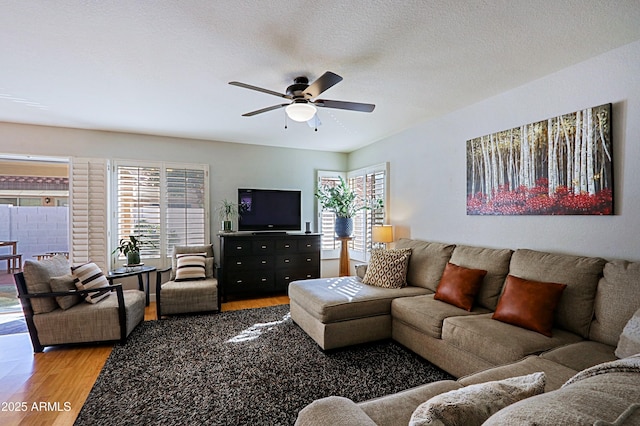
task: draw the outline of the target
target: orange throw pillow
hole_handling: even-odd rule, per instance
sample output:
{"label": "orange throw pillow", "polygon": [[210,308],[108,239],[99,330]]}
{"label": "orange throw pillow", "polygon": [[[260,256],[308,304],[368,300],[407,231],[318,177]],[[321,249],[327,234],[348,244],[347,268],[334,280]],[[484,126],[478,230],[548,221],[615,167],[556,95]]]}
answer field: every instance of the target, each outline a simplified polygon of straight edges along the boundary
{"label": "orange throw pillow", "polygon": [[548,337],[552,337],[552,331],[554,319],[554,311],[567,284],[563,284],[532,281],[508,275],[504,289],[492,318],[500,321],[538,332]]}
{"label": "orange throw pillow", "polygon": [[473,303],[483,281],[484,277],[488,272],[484,270],[466,268],[448,262],[446,266],[441,279],[435,293],[434,298],[466,310],[471,312]]}

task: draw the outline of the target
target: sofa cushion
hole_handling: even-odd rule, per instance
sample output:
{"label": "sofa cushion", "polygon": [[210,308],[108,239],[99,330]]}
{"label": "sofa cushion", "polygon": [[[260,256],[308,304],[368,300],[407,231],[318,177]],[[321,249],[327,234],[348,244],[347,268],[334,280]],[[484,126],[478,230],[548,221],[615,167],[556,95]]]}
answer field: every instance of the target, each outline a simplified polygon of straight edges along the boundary
{"label": "sofa cushion", "polygon": [[371,251],[371,259],[363,279],[363,283],[385,288],[401,288],[407,285],[406,278],[408,265],[411,254],[411,249],[396,249],[384,250],[376,249]]}
{"label": "sofa cushion", "polygon": [[567,285],[555,313],[555,326],[561,328],[587,339],[593,314],[596,288],[606,260],[600,258],[584,257],[548,253],[525,249],[517,249],[512,256],[509,273],[518,277],[535,281],[560,283]]}
{"label": "sofa cushion", "polygon": [[537,354],[552,348],[582,340],[579,336],[560,329],[553,329],[553,337],[548,337],[536,332],[491,319],[492,314],[449,317],[444,320],[442,331],[442,338],[444,342],[471,353],[484,360],[494,365],[499,365],[521,359],[528,355]]}
{"label": "sofa cushion", "polygon": [[94,304],[106,298],[110,294],[109,283],[101,270],[94,262],[89,262],[71,268],[71,272],[74,278],[76,288],[81,291],[94,289],[104,287],[104,291],[99,291],[88,293],[84,296],[84,300],[89,303]]}
{"label": "sofa cushion", "polygon": [[[52,277],[50,280],[50,285],[52,292],[64,292],[73,290],[77,290],[75,284],[75,278],[70,274],[59,277]],[[61,309],[65,310],[81,302],[82,298],[78,295],[70,295],[68,296],[55,296],[56,301]]]}
{"label": "sofa cushion", "polygon": [[640,306],[640,262],[612,261],[604,265],[603,275],[598,285],[595,299],[594,316],[590,331],[589,338],[615,347],[625,325]]}
{"label": "sofa cushion", "polygon": [[414,296],[428,293],[429,291],[420,287],[409,286],[398,289],[383,288],[364,284],[360,279],[354,276],[347,277],[311,279],[291,282],[288,288],[289,297],[307,312],[324,324],[340,321],[380,315],[390,315],[392,300],[398,297]]}
{"label": "sofa cushion", "polygon": [[513,251],[509,249],[495,249],[460,245],[456,245],[451,257],[450,262],[463,267],[486,270],[487,272],[476,298],[476,303],[483,307],[495,310],[504,282],[509,270],[509,264]]}
{"label": "sofa cushion", "polygon": [[577,371],[585,369],[604,362],[612,361],[617,359],[614,353],[614,347],[593,341],[586,340],[552,349],[541,354],[540,357],[570,368]]}
{"label": "sofa cushion", "polygon": [[615,351],[615,355],[620,358],[628,357],[636,354],[640,354],[640,310],[639,308],[625,326],[621,335]]}
{"label": "sofa cushion", "polygon": [[[73,343],[117,340],[121,339],[119,322],[118,301],[116,292],[110,292],[104,300],[96,304],[80,303],[66,310],[59,309],[43,315],[34,315],[33,319],[38,333],[38,337],[42,345],[49,345]],[[125,304],[126,330],[127,335],[144,319],[145,303],[145,293],[138,290],[124,290],[123,295]],[[78,364],[77,368],[82,368]]]}
{"label": "sofa cushion", "polygon": [[565,284],[545,283],[527,280],[509,275],[495,312],[491,318],[538,332],[551,338],[554,318],[554,311],[566,286]]}
{"label": "sofa cushion", "polygon": [[395,249],[409,248],[413,250],[409,263],[407,274],[407,281],[409,285],[421,287],[429,289],[433,292],[435,292],[446,265],[449,261],[455,245],[408,239],[401,239],[396,242]]}
{"label": "sofa cushion", "polygon": [[435,396],[419,406],[414,412],[409,423],[410,426],[445,425],[480,425],[494,413],[516,402],[532,396],[538,395],[544,392],[545,382],[545,373],[538,372],[532,374],[467,386],[460,389],[451,391]]}
{"label": "sofa cushion", "polygon": [[189,254],[185,253],[176,255],[176,274],[175,281],[179,282],[179,281],[202,280],[206,278],[205,267],[206,253],[193,253]]}
{"label": "sofa cushion", "polygon": [[391,307],[391,311],[394,321],[401,321],[434,338],[441,338],[443,322],[446,318],[454,316],[476,315],[490,312],[488,309],[476,306],[470,312],[450,304],[435,300],[433,294],[427,295],[411,297],[404,297],[393,300]]}
{"label": "sofa cushion", "polygon": [[530,355],[521,360],[480,371],[460,378],[458,382],[465,386],[472,384],[483,383],[492,380],[500,380],[512,377],[535,373],[536,372],[544,372],[546,377],[545,392],[547,392],[558,389],[569,379],[574,376],[577,371],[568,367],[540,357],[536,355]]}
{"label": "sofa cushion", "polygon": [[[631,417],[614,424],[635,425],[640,421],[640,412],[637,408],[640,400],[640,370],[631,366],[616,368],[616,364],[611,363],[612,367],[610,371],[606,371],[606,367],[592,367],[601,369],[600,374],[593,374],[588,371],[580,372],[560,389],[518,402],[501,410],[488,419],[484,426],[495,426],[509,424],[546,426],[573,425],[613,424],[625,413]],[[617,363],[627,360],[628,359],[615,361]],[[609,423],[595,423],[604,421]]]}
{"label": "sofa cushion", "polygon": [[413,412],[420,404],[433,397],[442,393],[463,387],[458,382],[451,380],[441,380],[371,400],[359,403],[358,406],[378,425],[407,425]]}
{"label": "sofa cushion", "polygon": [[[51,258],[39,261],[35,261],[30,259],[25,260],[23,270],[24,278],[28,293],[46,293],[51,292],[50,281],[52,277],[62,276],[71,273],[70,267],[68,261],[64,255],[57,255]],[[58,308],[58,306],[54,298],[31,298],[31,303],[34,314],[50,312]]]}
{"label": "sofa cushion", "polygon": [[437,288],[434,299],[448,303],[465,310],[471,311],[478,291],[487,272],[486,270],[474,269],[467,268],[450,263],[447,263],[441,279]]}

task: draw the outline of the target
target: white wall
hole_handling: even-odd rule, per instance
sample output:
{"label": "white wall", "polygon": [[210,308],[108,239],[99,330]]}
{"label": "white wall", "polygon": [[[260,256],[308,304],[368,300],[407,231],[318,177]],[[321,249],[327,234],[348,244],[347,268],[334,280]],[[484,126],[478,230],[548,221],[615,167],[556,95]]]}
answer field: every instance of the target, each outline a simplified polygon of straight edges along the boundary
{"label": "white wall", "polygon": [[10,123],[0,123],[0,153],[72,157],[86,157],[116,159],[127,159],[208,164],[210,168],[211,238],[217,248],[216,234],[220,227],[215,208],[223,198],[236,200],[238,187],[289,189],[302,189],[303,230],[305,221],[311,221],[313,229],[317,229],[316,204],[314,197],[316,170],[346,170],[347,154],[316,151],[291,149],[155,136],[26,125]]}
{"label": "white wall", "polygon": [[[634,260],[640,259],[640,41],[625,46],[500,95],[412,128],[350,154],[348,168],[353,169],[386,161],[390,161],[390,221],[396,228],[396,236],[493,247],[524,248]],[[587,216],[466,216],[466,140],[605,103],[613,103],[612,134],[614,157],[614,193],[615,215],[602,217]],[[415,102],[430,102],[428,93]]]}

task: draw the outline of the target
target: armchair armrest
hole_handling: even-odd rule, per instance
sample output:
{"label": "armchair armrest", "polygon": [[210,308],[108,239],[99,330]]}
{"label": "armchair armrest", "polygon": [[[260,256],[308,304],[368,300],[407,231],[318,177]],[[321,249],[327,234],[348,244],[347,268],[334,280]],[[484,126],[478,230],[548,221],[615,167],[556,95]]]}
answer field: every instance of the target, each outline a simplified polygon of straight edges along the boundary
{"label": "armchair armrest", "polygon": [[21,294],[18,295],[19,298],[28,299],[50,297],[57,297],[62,296],[77,295],[83,297],[87,295],[87,294],[99,292],[106,290],[113,291],[118,291],[118,287],[122,291],[122,284],[116,284],[103,287],[98,287],[90,289],[80,290],[72,290],[60,292],[44,292]]}

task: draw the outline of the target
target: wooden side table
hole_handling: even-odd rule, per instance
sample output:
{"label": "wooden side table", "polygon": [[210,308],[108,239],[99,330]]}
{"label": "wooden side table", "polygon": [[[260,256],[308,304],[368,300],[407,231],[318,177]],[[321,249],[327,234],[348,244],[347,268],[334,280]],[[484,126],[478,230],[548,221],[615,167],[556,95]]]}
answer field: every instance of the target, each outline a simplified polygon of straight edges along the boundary
{"label": "wooden side table", "polygon": [[354,237],[336,237],[336,239],[341,241],[341,247],[339,269],[339,277],[346,276],[350,276],[350,262],[349,257],[348,244]]}

